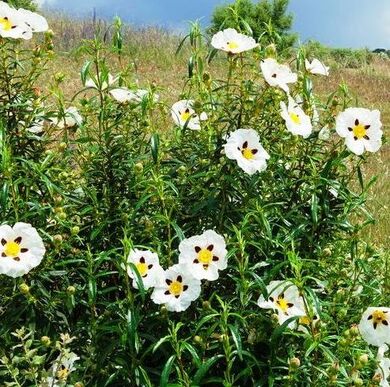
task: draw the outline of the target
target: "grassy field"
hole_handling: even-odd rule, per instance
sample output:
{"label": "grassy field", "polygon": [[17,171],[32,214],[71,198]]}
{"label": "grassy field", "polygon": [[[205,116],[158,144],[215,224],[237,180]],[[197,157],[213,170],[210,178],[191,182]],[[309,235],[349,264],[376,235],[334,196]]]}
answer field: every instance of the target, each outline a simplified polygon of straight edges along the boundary
{"label": "grassy field", "polygon": [[[134,30],[126,27],[124,34],[124,55],[120,64],[115,56],[110,63],[114,72],[131,65],[133,72],[133,82],[141,87],[146,87],[153,82],[161,89],[159,93],[167,104],[175,102],[178,98],[183,87],[187,68],[187,57],[185,50],[180,56],[174,56],[181,38],[173,35],[166,30],[154,27]],[[379,109],[382,114],[385,136],[390,127],[390,60],[378,56],[368,65],[363,65],[359,68],[342,68],[336,63],[328,63],[331,67],[330,76],[324,81],[323,77],[315,82],[315,94],[324,97],[336,90],[339,84],[345,83],[360,106]],[[109,26],[106,22],[89,20],[82,20],[72,24],[66,16],[51,17],[50,23],[55,35],[54,41],[56,54],[49,70],[53,75],[60,71],[66,73],[66,95],[71,98],[82,86],[79,73],[86,57],[79,48],[81,40],[92,38],[95,29],[107,30]],[[379,153],[372,156],[365,171],[367,178],[374,176],[378,177],[368,201],[368,207],[378,221],[370,229],[369,234],[364,237],[385,249],[390,245],[389,197],[390,193],[390,147],[387,143]],[[213,71],[218,72],[218,63],[212,63]]]}

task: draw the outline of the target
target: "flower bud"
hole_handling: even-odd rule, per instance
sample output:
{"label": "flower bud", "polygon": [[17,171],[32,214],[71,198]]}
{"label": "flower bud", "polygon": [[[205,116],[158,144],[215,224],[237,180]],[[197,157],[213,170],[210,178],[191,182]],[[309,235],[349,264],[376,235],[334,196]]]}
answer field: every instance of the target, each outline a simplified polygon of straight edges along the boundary
{"label": "flower bud", "polygon": [[68,286],[67,289],[67,293],[71,295],[75,294],[76,290],[77,289],[73,286]]}
{"label": "flower bud", "polygon": [[138,175],[142,174],[143,170],[143,164],[140,162],[139,162],[135,164],[134,167],[134,172]]}
{"label": "flower bud", "polygon": [[265,57],[275,57],[277,52],[276,47],[276,45],[272,43],[272,44],[269,45],[265,47]]}
{"label": "flower bud", "polygon": [[61,244],[63,240],[63,239],[62,235],[58,234],[57,234],[53,236],[53,240],[55,244]]}
{"label": "flower bud", "polygon": [[73,235],[77,235],[79,233],[80,229],[80,227],[78,226],[73,226],[71,230],[71,234]]}
{"label": "flower bud", "polygon": [[331,256],[332,254],[332,252],[330,248],[325,248],[323,251],[323,252],[325,256]]}
{"label": "flower bud", "polygon": [[50,338],[47,336],[42,336],[40,340],[42,345],[44,345],[46,347],[50,346],[51,342]]}
{"label": "flower bud", "polygon": [[294,370],[299,368],[301,364],[300,359],[296,357],[292,357],[294,358],[289,359],[288,363],[290,368]]}
{"label": "flower bud", "polygon": [[67,144],[65,142],[61,142],[59,145],[59,149],[60,151],[64,151],[67,147]]}
{"label": "flower bud", "polygon": [[181,166],[177,169],[178,174],[180,175],[184,175],[185,174],[187,170],[186,166],[183,165]]}
{"label": "flower bud", "polygon": [[81,382],[76,382],[74,385],[74,387],[84,387],[84,384]]}
{"label": "flower bud", "polygon": [[203,344],[203,342],[202,338],[198,335],[195,335],[193,339],[194,343],[201,345]]}
{"label": "flower bud", "polygon": [[361,334],[360,333],[358,326],[356,324],[350,327],[352,328],[349,329],[351,337],[357,337]]}
{"label": "flower bud", "polygon": [[21,283],[23,284],[20,284],[18,288],[19,288],[20,292],[25,295],[29,293],[30,289],[28,285],[25,283]]}
{"label": "flower bud", "polygon": [[211,305],[209,301],[203,301],[202,306],[204,310],[207,310],[211,308]]}
{"label": "flower bud", "polygon": [[363,386],[364,384],[363,380],[360,378],[358,377],[353,380],[353,385],[356,386]]}

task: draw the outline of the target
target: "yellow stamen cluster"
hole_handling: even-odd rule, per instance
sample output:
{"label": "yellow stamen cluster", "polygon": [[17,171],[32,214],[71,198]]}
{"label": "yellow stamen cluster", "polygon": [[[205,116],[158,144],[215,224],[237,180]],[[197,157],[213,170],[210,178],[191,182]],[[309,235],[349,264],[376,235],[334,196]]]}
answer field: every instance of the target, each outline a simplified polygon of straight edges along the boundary
{"label": "yellow stamen cluster", "polygon": [[5,253],[7,257],[15,257],[19,255],[21,251],[20,245],[17,243],[13,241],[8,241],[4,246],[4,253]]}
{"label": "yellow stamen cluster", "polygon": [[294,112],[290,112],[289,114],[291,119],[294,123],[298,125],[301,124],[301,120],[299,116],[299,115]]}
{"label": "yellow stamen cluster", "polygon": [[4,18],[0,18],[0,24],[2,28],[4,31],[8,31],[12,29],[12,24],[7,17],[2,17]]}
{"label": "yellow stamen cluster", "polygon": [[210,263],[212,261],[213,255],[211,251],[206,248],[204,248],[200,250],[198,254],[198,259],[201,263],[206,264]]}
{"label": "yellow stamen cluster", "polygon": [[183,286],[181,282],[177,281],[173,281],[169,286],[169,292],[175,296],[179,296],[183,291]]}
{"label": "yellow stamen cluster", "polygon": [[243,149],[241,150],[243,151],[241,151],[244,158],[248,160],[252,160],[254,158],[254,154],[253,154],[251,149],[247,148]]}

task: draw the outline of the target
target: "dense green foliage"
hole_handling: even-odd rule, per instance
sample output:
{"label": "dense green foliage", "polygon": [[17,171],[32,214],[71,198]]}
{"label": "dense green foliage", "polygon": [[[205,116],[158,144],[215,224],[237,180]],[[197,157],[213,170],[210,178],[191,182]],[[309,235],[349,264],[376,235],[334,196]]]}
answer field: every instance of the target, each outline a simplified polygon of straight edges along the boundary
{"label": "dense green foliage", "polygon": [[[339,138],[321,139],[316,130],[307,140],[287,132],[278,107],[286,94],[265,84],[259,70],[259,61],[265,57],[264,50],[212,58],[227,64],[224,79],[212,79],[209,69],[210,50],[196,24],[182,44],[190,44],[191,55],[181,97],[194,99],[196,112],[207,112],[209,118],[199,132],[163,124],[170,115],[170,106],[153,98],[160,86],[150,85],[149,94],[136,104],[117,104],[103,86],[110,72],[119,72],[119,84],[132,88],[130,67],[120,61],[122,41],[118,22],[112,44],[104,44],[100,36],[84,44],[89,58],[81,70],[81,79],[97,78],[97,89],[82,88],[69,102],[63,97],[67,82],[62,73],[50,81],[50,95],[41,94],[37,87],[44,79],[45,64],[52,51],[49,35],[32,51],[15,42],[3,40],[0,49],[0,127],[1,141],[0,222],[12,225],[18,221],[28,222],[38,229],[48,249],[42,264],[22,278],[13,279],[2,275],[0,294],[0,382],[8,386],[35,386],[41,383],[54,359],[68,347],[80,357],[67,382],[79,386],[190,386],[208,385],[239,386],[320,386],[357,384],[372,379],[376,366],[374,355],[360,337],[355,326],[366,306],[388,302],[389,292],[384,279],[390,274],[373,248],[359,237],[373,220],[364,205],[372,180],[364,182],[360,167],[367,159],[350,154]],[[179,241],[200,232],[213,228],[227,240],[229,266],[215,282],[204,282],[201,297],[182,313],[172,313],[151,301],[149,291],[134,289],[123,265],[132,246],[145,247],[157,252],[164,269],[177,262]],[[304,331],[289,330],[286,323],[280,326],[272,315],[255,304],[260,294],[266,295],[266,285],[273,279],[293,280],[307,302],[309,315],[319,314],[320,321]],[[239,128],[253,128],[260,134],[261,142],[271,155],[266,171],[249,176],[223,154],[226,135]],[[322,105],[315,96],[309,74],[303,71],[304,51],[300,51],[296,61],[299,77],[293,93],[302,95],[304,109],[312,118],[314,104],[320,112],[318,127],[334,127],[334,117],[352,101],[341,86]],[[68,105],[77,105],[84,119],[80,128],[62,128],[49,124],[41,135],[26,130],[38,116],[62,118]],[[121,69],[111,69],[106,57],[117,54]],[[63,336],[59,333],[68,333],[74,340]]]}
{"label": "dense green foliage", "polygon": [[289,0],[260,0],[256,3],[251,0],[237,0],[235,3],[217,6],[212,15],[211,25],[209,29],[211,34],[226,28],[234,28],[252,36],[263,45],[276,44],[279,53],[293,46],[296,40],[296,35],[290,32],[293,20],[293,16],[287,11]]}

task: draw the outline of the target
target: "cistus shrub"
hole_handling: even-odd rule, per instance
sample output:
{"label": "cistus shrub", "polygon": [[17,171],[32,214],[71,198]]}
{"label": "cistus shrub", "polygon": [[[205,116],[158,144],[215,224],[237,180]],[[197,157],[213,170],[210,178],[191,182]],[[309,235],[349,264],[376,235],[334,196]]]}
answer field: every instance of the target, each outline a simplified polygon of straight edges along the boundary
{"label": "cistus shrub", "polygon": [[[44,65],[52,53],[51,32],[33,38],[34,49],[17,38],[1,38],[0,55],[1,191],[0,270],[2,282],[0,304],[0,384],[10,386],[200,386],[323,386],[385,383],[389,366],[386,353],[390,335],[389,297],[385,285],[389,266],[364,237],[366,226],[374,221],[364,206],[373,179],[365,181],[361,167],[382,144],[380,112],[351,106],[345,88],[340,87],[327,99],[319,99],[312,87],[312,77],[326,77],[329,70],[321,61],[306,57],[302,49],[287,64],[278,60],[277,52],[230,28],[217,33],[209,43],[195,22],[178,49],[186,45],[191,52],[183,88],[174,105],[164,102],[158,81],[141,89],[130,81],[132,68],[124,62],[120,20],[113,27],[113,42],[104,42],[104,33],[83,44],[88,57],[81,71],[80,91],[68,100],[64,91],[69,80],[63,72],[47,80]],[[211,74],[216,60],[224,70],[217,78]],[[118,55],[119,68],[111,68],[108,58]],[[46,81],[48,93],[39,88]]]}

